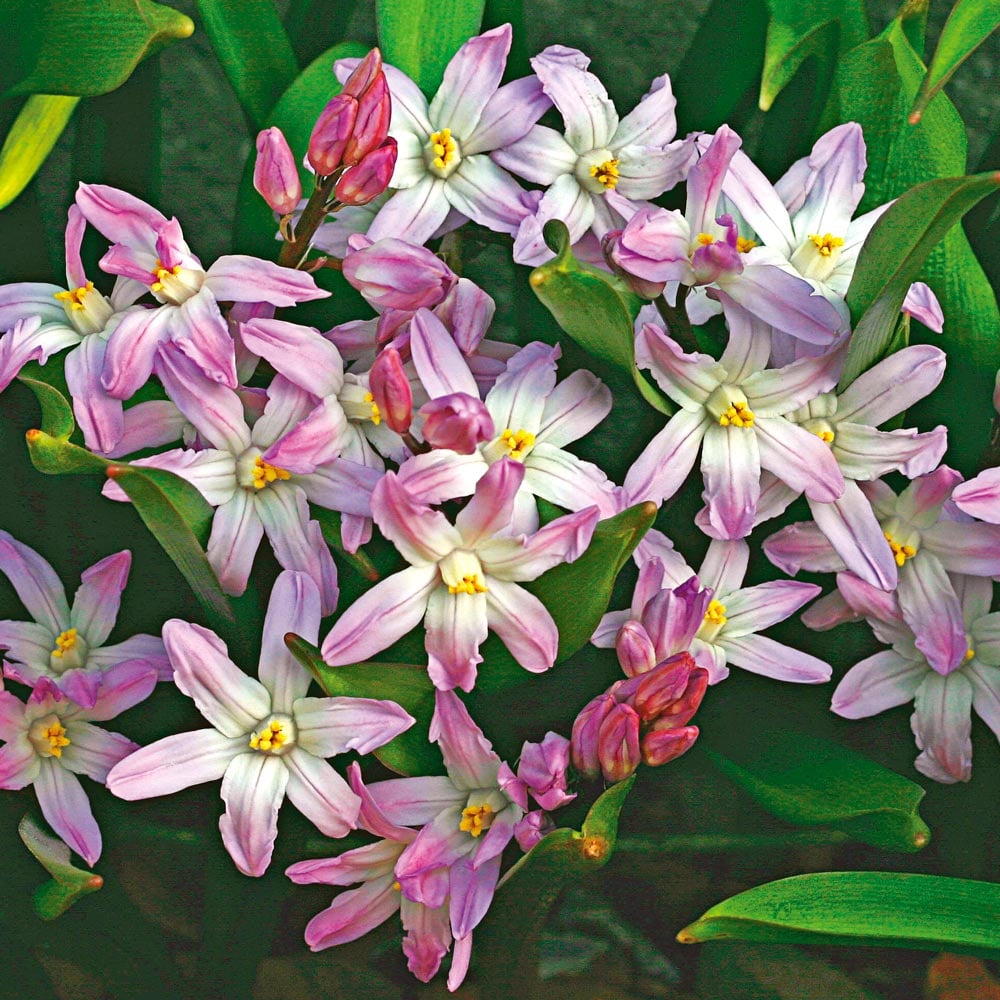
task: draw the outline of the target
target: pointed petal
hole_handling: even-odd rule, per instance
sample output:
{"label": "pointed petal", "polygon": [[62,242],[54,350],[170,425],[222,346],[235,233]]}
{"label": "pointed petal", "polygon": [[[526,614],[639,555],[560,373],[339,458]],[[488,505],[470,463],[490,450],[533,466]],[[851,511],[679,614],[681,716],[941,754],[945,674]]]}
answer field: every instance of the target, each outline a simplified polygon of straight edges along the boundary
{"label": "pointed petal", "polygon": [[919,661],[905,659],[894,650],[885,650],[861,661],[849,670],[834,692],[831,707],[832,711],[845,718],[856,719],[870,717],[910,701],[929,672],[927,665]]}
{"label": "pointed petal", "polygon": [[658,503],[673,496],[681,486],[693,466],[707,429],[713,426],[707,412],[680,410],[670,419],[665,427],[649,443],[626,474],[624,488],[630,504],[648,500]]}
{"label": "pointed petal", "polygon": [[703,445],[701,468],[705,486],[702,496],[708,508],[710,521],[723,538],[734,539],[745,537],[752,530],[759,491],[761,460],[758,450],[759,433],[749,428],[727,427],[711,424],[706,431]]}
{"label": "pointed petal", "polygon": [[844,563],[815,522],[798,522],[783,529],[766,539],[763,544],[764,553],[773,564],[793,577],[802,569],[812,572],[839,572],[845,569]]}
{"label": "pointed petal", "polygon": [[93,814],[85,791],[75,775],[61,767],[54,758],[40,761],[41,766],[34,785],[40,808],[47,822],[62,840],[92,867],[99,858],[102,848],[101,834]]}
{"label": "pointed petal", "polygon": [[207,288],[203,287],[198,293],[185,301],[171,312],[171,339],[175,346],[196,364],[199,369],[212,381],[234,389],[238,384],[235,365],[235,345],[227,324],[215,299]]}
{"label": "pointed petal", "polygon": [[445,192],[445,181],[428,174],[412,187],[395,191],[375,217],[368,229],[367,235],[374,241],[388,237],[394,237],[419,245],[429,239],[444,221],[451,207]]}
{"label": "pointed petal", "polygon": [[922,549],[934,554],[948,572],[969,574],[976,576],[1000,576],[1000,525],[940,521],[922,535]]}
{"label": "pointed petal", "polygon": [[577,160],[577,153],[560,133],[546,126],[535,125],[519,140],[495,149],[492,153],[492,159],[503,168],[531,182],[548,186],[552,184],[562,175],[572,174]]}
{"label": "pointed petal", "polygon": [[803,492],[812,500],[828,503],[842,497],[845,487],[845,481],[835,458],[828,445],[817,436],[781,417],[758,418],[754,426],[760,457],[760,464],[797,492]]}
{"label": "pointed petal", "polygon": [[121,314],[108,337],[102,383],[107,392],[116,398],[128,399],[149,380],[158,346],[171,338],[171,312],[175,307],[167,306],[153,309],[138,307]]}
{"label": "pointed petal", "polygon": [[517,584],[490,577],[487,594],[488,623],[491,630],[497,633],[507,648],[524,669],[536,673],[547,671],[554,663],[558,648],[558,630],[545,606],[534,596]]}
{"label": "pointed petal", "polygon": [[970,780],[972,764],[971,717],[973,686],[961,671],[943,677],[931,671],[925,678],[916,693],[911,724],[920,753],[914,764],[918,771],[934,780],[945,783]]}
{"label": "pointed petal", "polygon": [[494,150],[502,151],[526,135],[544,111],[551,107],[551,100],[545,95],[538,78],[532,75],[517,79],[496,90],[489,98],[473,131],[465,136],[462,146],[463,155],[470,155]]}
{"label": "pointed petal", "polygon": [[455,549],[463,547],[463,540],[457,529],[449,523],[443,514],[415,501],[396,475],[388,472],[372,492],[372,516],[382,532],[411,564],[421,565],[438,562]]}
{"label": "pointed petal", "polygon": [[510,526],[513,513],[514,498],[523,481],[525,472],[523,464],[506,457],[494,463],[478,483],[474,495],[456,518],[455,525],[461,535],[464,548],[475,549],[481,541],[488,540]]}
{"label": "pointed petal", "polygon": [[63,586],[50,564],[32,549],[16,540],[7,532],[0,530],[0,570],[9,580],[21,601],[36,622],[51,630],[53,639],[69,625],[70,613]]}
{"label": "pointed petal", "polygon": [[660,327],[648,323],[643,325],[639,336],[652,362],[652,374],[661,388],[687,410],[700,409],[711,394],[720,384],[728,379],[728,372],[709,355],[697,353],[688,354]]}
{"label": "pointed petal", "polygon": [[878,479],[891,471],[900,471],[908,477],[922,476],[937,467],[947,447],[947,427],[941,426],[930,432],[920,433],[912,429],[899,429],[887,432],[879,431],[871,427],[853,423],[842,423],[838,421],[833,449],[838,463],[845,477],[855,480]]}
{"label": "pointed petal", "polygon": [[536,444],[545,444],[558,448],[582,437],[599,424],[609,414],[613,401],[609,388],[589,371],[578,369],[552,389],[546,400],[536,435]]}
{"label": "pointed petal", "polygon": [[226,594],[238,596],[245,592],[250,573],[264,530],[252,496],[245,490],[238,488],[230,499],[217,508],[213,521],[211,534],[206,551],[206,555]]}
{"label": "pointed petal", "polygon": [[812,584],[790,581],[773,581],[730,593],[725,599],[727,623],[722,628],[726,640],[758,632],[789,617],[805,604],[820,594],[821,588]]}
{"label": "pointed petal", "polygon": [[328,297],[330,293],[317,286],[312,275],[300,270],[280,266],[270,261],[244,255],[227,255],[218,258],[207,271],[205,284],[217,301],[254,302],[264,301],[279,307],[289,307],[299,303]]}
{"label": "pointed petal", "polygon": [[366,881],[361,887],[340,893],[329,906],[311,919],[305,928],[305,941],[313,952],[358,939],[381,924],[400,908],[401,893],[393,888],[395,876],[391,873],[379,878]]}
{"label": "pointed petal", "polygon": [[305,695],[311,682],[311,676],[292,655],[284,641],[285,634],[294,633],[313,645],[317,642],[321,615],[319,590],[311,577],[304,573],[285,570],[279,575],[272,589],[263,626],[262,641],[258,678],[271,694],[271,708],[275,712],[290,713],[294,702]]}
{"label": "pointed petal", "polygon": [[931,345],[912,345],[894,353],[861,375],[838,397],[837,420],[876,427],[902,412],[934,390],[943,378],[946,357],[943,351]]}
{"label": "pointed petal", "polygon": [[75,595],[70,617],[70,625],[78,630],[89,646],[100,647],[111,631],[117,618],[120,605],[121,594],[126,584],[131,564],[131,554],[129,550],[124,550],[107,557],[84,571],[81,578],[82,582]]}
{"label": "pointed petal", "polygon": [[940,674],[947,674],[963,662],[967,647],[963,617],[955,592],[940,561],[930,552],[924,550],[918,553],[919,558],[908,559],[899,576],[897,595],[904,619],[916,636],[915,645],[925,655],[930,666]]}
{"label": "pointed petal", "polygon": [[410,345],[414,366],[429,396],[434,398],[460,392],[479,399],[479,392],[464,356],[438,317],[428,310],[421,308],[413,315],[410,328]]}
{"label": "pointed petal", "polygon": [[698,573],[698,578],[703,586],[711,587],[718,600],[728,601],[728,595],[735,593],[742,585],[749,561],[749,546],[744,540],[717,540],[713,539],[709,544],[708,550]]}
{"label": "pointed petal", "polygon": [[607,147],[619,124],[618,115],[601,81],[581,65],[578,51],[557,46],[550,46],[530,61],[545,91],[561,114],[566,125],[566,138],[571,147],[579,153]]}
{"label": "pointed petal", "polygon": [[19,790],[34,782],[38,777],[42,767],[43,759],[39,756],[24,732],[15,737],[11,736],[0,750],[0,789],[9,790]]}
{"label": "pointed petal", "polygon": [[824,683],[830,679],[832,670],[829,664],[815,657],[760,635],[746,635],[738,638],[726,637],[722,644],[729,662],[744,669],[772,678],[798,683]]}
{"label": "pointed petal", "polygon": [[496,232],[516,235],[521,221],[530,213],[525,205],[524,191],[510,175],[485,154],[464,157],[461,163],[445,184],[443,190],[448,203],[464,216]]}
{"label": "pointed petal", "polygon": [[139,749],[137,744],[120,734],[109,732],[85,722],[75,720],[69,728],[70,745],[65,748],[59,760],[61,766],[76,774],[84,774],[102,784],[106,782],[109,770],[130,754]]}
{"label": "pointed petal", "polygon": [[458,696],[452,691],[436,690],[435,695],[435,708],[429,731],[431,741],[438,743],[451,782],[459,789],[467,790],[492,788],[497,786],[497,776],[500,760]]}
{"label": "pointed petal", "polygon": [[428,656],[428,673],[436,688],[447,691],[459,686],[463,691],[470,691],[476,682],[476,666],[483,661],[478,649],[488,635],[486,594],[449,593],[443,586],[432,591],[427,605],[425,646]]}
{"label": "pointed petal", "polygon": [[337,697],[317,698],[305,697],[297,700],[292,708],[298,732],[298,743],[307,752],[317,757],[326,758],[352,751],[365,755],[386,744],[413,725],[414,719],[395,702],[355,697]]}
{"label": "pointed petal", "polygon": [[297,746],[280,759],[289,773],[286,792],[293,805],[326,836],[336,838],[345,836],[356,827],[361,803],[359,797],[351,790],[346,782],[327,762]]}
{"label": "pointed petal", "polygon": [[553,520],[528,538],[495,538],[480,544],[477,551],[485,571],[492,578],[508,581],[522,581],[533,580],[554,566],[575,561],[586,549],[590,542],[599,517],[597,509],[593,507]]}
{"label": "pointed petal", "polygon": [[277,815],[285,795],[289,772],[281,758],[261,753],[246,753],[233,758],[223,777],[221,795],[226,804],[226,812],[220,819],[220,829],[225,847],[239,870],[247,875],[256,877],[264,874],[269,865],[277,832]]}
{"label": "pointed petal", "polygon": [[338,392],[343,384],[343,362],[337,347],[313,328],[279,320],[258,318],[241,325],[240,334],[246,347],[266,360],[280,373],[314,395],[321,398]]}
{"label": "pointed petal", "polygon": [[101,382],[106,352],[106,341],[99,336],[92,335],[84,338],[76,349],[68,353],[65,359],[65,372],[68,390],[73,400],[74,415],[84,435],[85,442],[89,448],[106,455],[117,446],[124,433],[124,419],[121,401],[110,396],[105,390]]}

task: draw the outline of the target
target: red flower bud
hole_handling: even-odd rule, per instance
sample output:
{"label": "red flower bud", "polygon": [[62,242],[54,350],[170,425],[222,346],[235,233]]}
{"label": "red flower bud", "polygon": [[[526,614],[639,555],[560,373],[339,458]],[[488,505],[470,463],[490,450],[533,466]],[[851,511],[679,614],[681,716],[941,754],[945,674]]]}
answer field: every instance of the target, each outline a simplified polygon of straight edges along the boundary
{"label": "red flower bud", "polygon": [[394,170],[397,156],[397,145],[394,139],[388,138],[380,147],[367,154],[361,161],[347,170],[337,182],[334,193],[337,200],[346,205],[357,206],[367,204],[388,188]]}
{"label": "red flower bud", "polygon": [[412,418],[412,389],[405,373],[399,353],[395,348],[386,348],[379,353],[369,373],[369,386],[381,417],[392,430],[398,433],[405,433],[409,428]]}
{"label": "red flower bud", "polygon": [[380,73],[375,79],[365,93],[358,98],[358,109],[353,134],[346,147],[343,159],[346,164],[351,165],[359,162],[369,153],[381,146],[388,136],[391,113],[391,103],[388,85],[384,75]]}
{"label": "red flower bud", "polygon": [[697,665],[689,653],[683,651],[659,664],[651,671],[643,675],[631,702],[646,723],[669,718],[675,726],[684,726],[694,714],[706,691],[708,682],[708,672]]}
{"label": "red flower bud", "polygon": [[423,439],[434,448],[450,449],[462,454],[473,454],[478,444],[492,439],[495,432],[494,424],[484,403],[479,399],[464,393],[454,393],[429,401],[418,410],[425,420],[422,431]]}
{"label": "red flower bud", "polygon": [[620,629],[615,641],[615,645],[620,665],[628,677],[635,677],[652,669],[656,663],[656,654],[654,645],[643,625],[638,620],[629,620]]}
{"label": "red flower bud", "polygon": [[253,177],[253,184],[272,210],[282,215],[292,212],[302,197],[302,189],[294,156],[280,128],[273,127],[261,131],[256,138],[257,157]]}
{"label": "red flower bud", "polygon": [[346,94],[358,99],[369,89],[376,77],[383,72],[380,50],[376,47],[371,50],[361,61],[345,82],[341,90],[341,94]]}
{"label": "red flower bud", "polygon": [[694,743],[699,733],[698,726],[690,726],[679,728],[658,729],[656,723],[643,737],[641,744],[643,761],[650,766],[658,766],[668,763],[685,753]]}
{"label": "red flower bud", "polygon": [[582,709],[574,722],[571,737],[571,758],[573,766],[580,775],[589,778],[596,778],[601,772],[601,765],[598,753],[598,738],[601,724],[617,703],[612,695],[606,693],[595,698]]}
{"label": "red flower bud", "polygon": [[307,157],[310,164],[319,176],[327,176],[333,173],[342,163],[344,151],[353,133],[358,107],[356,99],[352,96],[343,93],[332,98],[320,114],[313,129],[308,148]]}
{"label": "red flower bud", "polygon": [[609,782],[618,782],[630,776],[637,768],[642,759],[640,751],[640,716],[627,704],[616,704],[608,713],[601,724],[598,735],[598,756],[603,776]]}

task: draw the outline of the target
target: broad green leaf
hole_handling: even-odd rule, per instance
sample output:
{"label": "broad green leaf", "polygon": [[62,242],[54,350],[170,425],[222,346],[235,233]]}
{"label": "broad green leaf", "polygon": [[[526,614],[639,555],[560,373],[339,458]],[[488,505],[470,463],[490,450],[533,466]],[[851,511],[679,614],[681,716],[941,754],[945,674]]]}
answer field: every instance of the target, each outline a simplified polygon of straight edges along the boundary
{"label": "broad green leaf", "polygon": [[1000,884],[928,875],[878,871],[874,872],[828,872],[795,876],[758,886],[719,903],[676,935],[680,943],[697,943],[721,938],[790,943],[884,946],[965,952],[992,958],[1000,957]]}
{"label": "broad green leaf", "polygon": [[69,847],[61,840],[47,833],[29,815],[24,816],[18,826],[18,833],[30,852],[52,877],[35,891],[33,901],[36,913],[42,920],[53,920],[61,915],[82,897],[97,891],[103,886],[103,878],[94,872],[80,869],[71,864],[71,853]]}
{"label": "broad green leaf", "polygon": [[227,0],[197,0],[197,7],[214,50],[240,102],[257,128],[263,128],[269,113],[281,95],[298,75],[298,68],[294,53],[273,0],[243,0],[235,5]]}
{"label": "broad green leaf", "polygon": [[667,415],[673,414],[673,405],[640,374],[635,364],[634,319],[640,305],[638,298],[605,273],[577,261],[573,255],[566,226],[560,221],[551,221],[545,224],[545,239],[557,255],[554,259],[534,269],[528,281],[539,299],[549,310],[564,332],[592,355],[628,373],[645,400],[656,409]]}
{"label": "broad green leaf", "polygon": [[911,283],[917,279],[931,251],[967,211],[985,197],[1000,188],[1000,171],[976,175],[927,181],[907,191],[887,210],[874,226],[861,252],[847,296],[847,303],[855,320],[854,330],[840,383],[841,390],[886,354],[894,334],[905,295]]}
{"label": "broad green leaf", "polygon": [[371,662],[333,667],[324,662],[318,649],[299,636],[290,633],[284,638],[289,650],[315,678],[327,695],[337,697],[363,697],[395,701],[417,720],[411,728],[374,752],[381,762],[398,773],[410,776],[442,773],[443,767],[440,751],[429,740],[428,729],[434,709],[434,689],[425,667],[408,664]]}
{"label": "broad green leaf", "polygon": [[914,124],[919,121],[930,100],[941,90],[961,64],[1000,26],[1000,0],[957,0],[943,28],[935,51],[917,97],[913,104],[909,121]]}
{"label": "broad green leaf", "polygon": [[767,33],[759,102],[760,109],[767,112],[777,96],[791,80],[807,58],[813,57],[830,68],[847,52],[870,37],[865,6],[861,0],[813,0],[809,4],[797,0],[768,0],[771,16]]}
{"label": "broad green leaf", "polygon": [[479,31],[486,0],[376,0],[376,14],[379,42],[384,60],[410,76],[428,97],[433,95],[441,82],[445,68],[458,48]]}
{"label": "broad green leaf", "polygon": [[143,521],[187,581],[203,606],[209,611],[230,622],[234,621],[234,613],[205,554],[200,540],[207,537],[213,510],[193,486],[169,471],[122,464],[109,464],[106,473],[127,495]]}
{"label": "broad green leaf", "polygon": [[36,94],[29,97],[18,115],[0,148],[0,209],[5,208],[21,193],[45,161],[69,120],[80,97],[48,94]]}
{"label": "broad green leaf", "polygon": [[15,79],[11,79],[10,67],[4,74],[9,88],[4,96],[19,94],[57,94],[93,96],[110,92],[125,82],[142,59],[173,41],[189,37],[194,31],[193,20],[173,8],[146,0],[54,0],[39,4],[33,0],[15,0],[5,12],[5,33],[17,43],[9,48],[17,52]]}
{"label": "broad green leaf", "polygon": [[491,994],[512,1000],[534,995],[533,970],[537,968],[537,942],[549,912],[563,890],[605,865],[615,850],[620,812],[635,779],[635,775],[607,789],[591,807],[580,831],[564,828],[552,831],[504,875],[488,914],[476,932],[476,960],[485,969],[505,969],[504,975],[491,979]]}
{"label": "broad green leaf", "polygon": [[803,825],[825,824],[857,840],[887,849],[912,852],[925,847],[930,838],[930,831],[916,810],[925,793],[921,787],[857,753],[827,740],[800,733],[783,732],[771,735],[736,760],[709,748],[705,751],[718,768],[772,814],[788,822]]}

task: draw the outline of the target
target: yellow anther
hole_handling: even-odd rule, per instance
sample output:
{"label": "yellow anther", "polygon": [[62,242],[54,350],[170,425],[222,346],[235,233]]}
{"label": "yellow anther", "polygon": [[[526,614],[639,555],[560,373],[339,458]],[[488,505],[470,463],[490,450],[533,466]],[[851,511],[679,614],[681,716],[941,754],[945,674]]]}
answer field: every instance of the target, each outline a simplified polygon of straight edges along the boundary
{"label": "yellow anther", "polygon": [[450,128],[444,128],[431,134],[429,140],[434,156],[432,164],[439,169],[444,169],[450,164],[457,154],[457,145],[452,137]]}
{"label": "yellow anther", "polygon": [[52,756],[59,758],[62,754],[62,748],[69,746],[71,742],[65,735],[66,730],[58,721],[44,729],[43,735],[48,741],[50,751]]}
{"label": "yellow anther", "polygon": [[41,756],[61,757],[63,749],[72,743],[66,735],[66,729],[55,715],[51,715],[34,723],[29,733],[29,738],[32,744]]}
{"label": "yellow anther", "polygon": [[730,405],[719,418],[719,424],[724,427],[733,426],[738,427],[749,428],[754,426],[755,418],[754,414],[747,404],[737,402]]}
{"label": "yellow anther", "polygon": [[252,472],[254,489],[260,490],[272,483],[279,480],[283,481],[290,479],[290,472],[264,461],[261,457],[257,456],[254,463],[254,467]]}
{"label": "yellow anther", "polygon": [[92,281],[88,281],[85,286],[81,286],[71,290],[58,292],[54,293],[54,297],[58,300],[64,303],[68,303],[70,308],[74,310],[82,310],[84,307],[84,300],[88,294],[93,291],[94,285]]}
{"label": "yellow anther", "polygon": [[463,809],[459,829],[464,832],[468,832],[474,837],[478,837],[491,826],[493,819],[493,809],[489,804],[485,803],[479,806],[469,806]]}
{"label": "yellow anther", "polygon": [[835,248],[841,247],[844,243],[844,239],[829,233],[821,235],[810,234],[808,238],[813,243],[820,255],[827,257],[831,256]]}
{"label": "yellow anther", "polygon": [[715,242],[715,238],[710,233],[702,232],[697,235],[696,240],[700,245],[705,246],[713,244]]}
{"label": "yellow anther", "polygon": [[825,443],[829,444],[833,443],[835,437],[834,432],[827,430],[813,432]]}
{"label": "yellow anther", "polygon": [[619,180],[619,160],[611,158],[602,163],[591,166],[589,172],[591,177],[593,177],[606,188],[613,190],[615,189]]}
{"label": "yellow anther", "polygon": [[742,237],[737,237],[737,249],[739,253],[745,253],[754,248],[759,244],[754,240]]}
{"label": "yellow anther", "polygon": [[401,883],[398,881],[394,881],[391,886],[392,890],[397,892],[401,891]]}
{"label": "yellow anther", "polygon": [[468,594],[487,593],[487,588],[478,575],[465,575],[457,585],[448,585],[448,590],[450,594],[464,593]]}
{"label": "yellow anther", "polygon": [[535,444],[535,435],[523,429],[514,432],[510,429],[506,429],[501,436],[501,441],[507,448],[509,457],[516,460],[521,460],[524,456]]}
{"label": "yellow anther", "polygon": [[176,265],[172,268],[166,267],[159,259],[151,273],[156,280],[150,285],[151,291],[156,292],[164,291],[164,283],[169,277],[178,275],[181,271],[181,265]]}
{"label": "yellow anther", "polygon": [[62,658],[65,653],[73,649],[77,643],[77,629],[72,628],[60,633],[56,638],[56,648],[52,651],[51,655],[57,658]]}
{"label": "yellow anther", "polygon": [[897,543],[890,533],[884,531],[884,535],[889,544],[897,566],[903,567],[907,559],[912,558],[917,554],[917,548],[909,544],[901,545]]}
{"label": "yellow anther", "polygon": [[964,657],[965,663],[972,659],[975,655],[975,651],[972,647],[968,647]]}
{"label": "yellow anther", "polygon": [[287,740],[287,736],[284,731],[282,723],[277,720],[271,720],[263,729],[252,735],[249,741],[249,746],[253,749],[265,752],[275,750],[283,746]]}
{"label": "yellow anther", "polygon": [[374,399],[373,392],[365,392],[364,401],[370,405],[371,409],[371,419],[374,425],[379,425],[382,419],[381,416],[380,409]]}
{"label": "yellow anther", "polygon": [[712,599],[704,615],[704,622],[709,625],[722,627],[727,621],[726,613],[726,607],[722,602]]}

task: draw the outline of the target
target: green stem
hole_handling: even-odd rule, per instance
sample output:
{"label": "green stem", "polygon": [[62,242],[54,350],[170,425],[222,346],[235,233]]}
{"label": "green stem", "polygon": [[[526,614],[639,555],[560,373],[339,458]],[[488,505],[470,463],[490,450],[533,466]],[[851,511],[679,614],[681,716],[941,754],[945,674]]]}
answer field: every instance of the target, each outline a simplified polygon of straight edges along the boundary
{"label": "green stem", "polygon": [[681,347],[687,353],[695,353],[699,351],[699,347],[685,309],[685,301],[689,291],[688,286],[680,285],[677,294],[676,306],[671,306],[662,295],[655,300],[655,304],[668,329],[669,334]]}
{"label": "green stem", "polygon": [[339,174],[335,173],[325,177],[317,177],[316,185],[295,228],[294,239],[283,243],[277,262],[282,267],[301,268],[307,256],[316,230],[329,212],[328,205]]}
{"label": "green stem", "polygon": [[615,851],[638,854],[697,853],[715,853],[780,849],[799,846],[834,846],[849,842],[850,836],[840,831],[820,830],[770,834],[719,834],[681,835],[653,841],[636,838],[623,838],[618,840]]}

